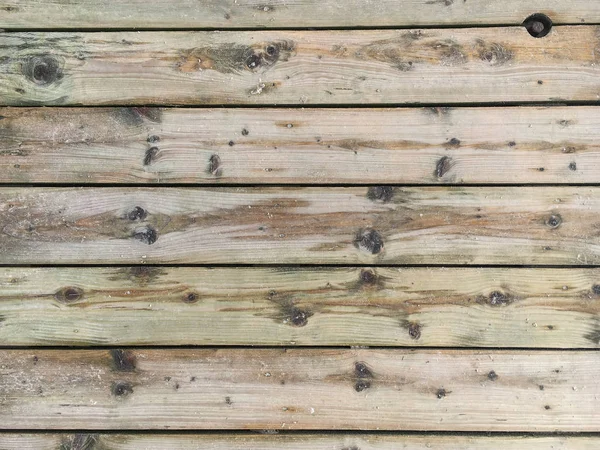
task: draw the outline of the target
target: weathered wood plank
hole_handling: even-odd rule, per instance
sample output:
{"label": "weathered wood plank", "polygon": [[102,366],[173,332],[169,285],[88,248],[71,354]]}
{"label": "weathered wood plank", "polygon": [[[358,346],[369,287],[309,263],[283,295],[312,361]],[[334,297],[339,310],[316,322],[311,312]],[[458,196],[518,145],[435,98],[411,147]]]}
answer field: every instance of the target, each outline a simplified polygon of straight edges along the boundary
{"label": "weathered wood plank", "polygon": [[381,0],[374,2],[366,0],[347,0],[343,2],[310,0],[299,0],[292,2],[281,0],[204,0],[200,2],[192,0],[172,0],[167,2],[136,0],[35,0],[4,0],[0,7],[0,28],[38,29],[47,28],[169,28],[304,27],[393,26],[457,25],[474,24],[520,24],[530,15],[536,13],[546,13],[557,23],[589,23],[600,22],[600,7],[595,1],[583,0],[530,0],[526,2],[519,0],[473,0],[465,1],[443,0],[411,0],[407,1]]}
{"label": "weathered wood plank", "polygon": [[543,437],[521,436],[490,436],[432,435],[350,434],[273,434],[269,435],[249,434],[208,434],[204,435],[176,434],[96,434],[92,433],[68,434],[0,434],[0,447],[4,450],[20,450],[26,448],[32,450],[92,450],[96,449],[109,450],[185,450],[189,449],[232,450],[273,450],[286,449],[329,450],[333,449],[374,450],[455,450],[459,448],[463,450],[521,450],[525,448],[533,450],[597,450],[599,443],[598,437],[557,436]]}
{"label": "weathered wood plank", "polygon": [[0,273],[0,343],[11,346],[26,345],[288,345],[508,347],[600,348],[600,269],[490,269],[292,268],[179,268],[138,266],[110,268],[1,268]]}
{"label": "weathered wood plank", "polygon": [[557,26],[545,38],[535,39],[523,27],[455,29],[348,31],[171,32],[57,33],[5,33],[0,36],[0,100],[3,105],[140,104],[362,104],[529,101],[597,101],[600,87],[600,32],[597,26]]}
{"label": "weathered wood plank", "polygon": [[27,351],[5,350],[0,352],[0,427],[6,429],[310,429],[510,431],[577,431],[598,432],[600,428],[600,385],[597,381],[600,352],[448,351],[370,350],[220,350],[165,350],[61,351],[53,350]]}
{"label": "weathered wood plank", "polygon": [[593,107],[358,109],[176,109],[102,108],[10,108],[0,108],[0,183],[187,183],[191,184],[226,183],[359,183],[459,184],[464,183],[600,183],[600,109]]}
{"label": "weathered wood plank", "polygon": [[600,208],[600,189],[596,187],[510,187],[318,188],[217,188],[2,188],[0,192],[0,264],[201,263],[342,264],[501,264],[594,265],[600,263],[600,244],[598,240],[598,212]]}

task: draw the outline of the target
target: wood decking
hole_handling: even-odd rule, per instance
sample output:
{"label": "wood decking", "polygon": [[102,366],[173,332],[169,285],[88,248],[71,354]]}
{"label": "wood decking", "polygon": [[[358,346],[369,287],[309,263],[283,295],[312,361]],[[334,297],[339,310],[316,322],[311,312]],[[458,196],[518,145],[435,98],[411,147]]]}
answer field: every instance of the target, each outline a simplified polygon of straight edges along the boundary
{"label": "wood decking", "polygon": [[598,179],[597,167],[600,163],[600,113],[596,107],[556,107],[558,106],[477,108],[461,107],[393,108],[296,108],[233,109],[195,108],[0,108],[0,144],[2,148],[0,183],[138,184],[167,185],[176,183],[189,185],[266,184],[370,185],[393,184],[438,185],[482,184],[594,184]]}
{"label": "wood decking", "polygon": [[352,267],[319,267],[231,268],[127,266],[108,268],[2,268],[0,272],[2,310],[0,339],[13,345],[128,346],[157,345],[382,346],[581,348],[597,349],[600,339],[598,316],[600,296],[600,270],[587,268],[559,269]]}
{"label": "wood decking", "polygon": [[[598,101],[600,89],[600,28],[596,26],[556,26],[547,37],[535,39],[522,27],[477,28],[411,30],[259,31],[134,32],[62,33],[32,32],[8,33],[0,47],[0,74],[4,81],[0,88],[0,94],[5,105],[216,105],[249,105],[405,104],[426,103],[430,104],[487,102]],[[152,113],[150,120],[160,121],[160,116]]]}
{"label": "wood decking", "polygon": [[0,450],[234,449],[437,450],[597,449],[600,445],[600,112],[600,3],[587,0],[379,0],[175,0],[168,2],[133,0],[0,0]]}
{"label": "wood decking", "polygon": [[347,0],[343,3],[336,0],[298,0],[291,2],[284,0],[206,0],[199,2],[192,0],[172,0],[166,3],[155,0],[122,0],[118,2],[111,0],[4,0],[0,11],[3,27],[10,29],[85,29],[89,30],[119,28],[146,29],[179,29],[278,28],[401,27],[406,28],[424,26],[428,27],[458,25],[519,25],[529,16],[536,13],[547,14],[555,24],[585,24],[600,22],[600,4],[587,0],[530,0],[526,3],[520,0],[408,0],[400,4],[394,0],[381,0],[377,2],[366,0]]}

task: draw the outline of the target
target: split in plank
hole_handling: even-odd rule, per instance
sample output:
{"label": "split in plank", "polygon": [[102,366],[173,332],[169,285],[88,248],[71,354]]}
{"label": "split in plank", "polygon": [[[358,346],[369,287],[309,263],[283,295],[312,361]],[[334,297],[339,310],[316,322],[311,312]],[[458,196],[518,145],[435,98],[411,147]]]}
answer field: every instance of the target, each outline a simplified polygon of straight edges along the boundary
{"label": "split in plank", "polygon": [[441,25],[498,24],[518,25],[533,13],[547,13],[555,23],[600,23],[600,7],[597,2],[586,0],[528,0],[473,0],[465,1],[443,0],[413,0],[400,2],[393,0],[381,0],[374,3],[367,0],[347,0],[343,2],[332,0],[303,0],[291,2],[283,0],[204,0],[200,2],[192,0],[173,0],[167,2],[136,0],[116,1],[106,0],[4,0],[0,8],[0,28],[11,29],[76,28],[127,28],[158,29],[179,28],[219,28],[330,27],[422,26]]}
{"label": "split in plank", "polygon": [[162,434],[100,434],[90,433],[68,434],[25,434],[8,433],[0,435],[0,449],[59,450],[97,449],[108,450],[195,450],[199,449],[222,450],[329,450],[333,449],[352,450],[393,450],[397,449],[412,450],[519,450],[526,448],[530,450],[597,450],[600,440],[596,437],[562,436],[533,437],[529,436],[476,436],[452,435],[352,434],[308,434],[304,433],[263,435],[255,434]]}
{"label": "split in plank", "polygon": [[324,350],[255,350],[128,350],[0,350],[0,427],[7,429],[163,429],[279,429],[366,430],[600,432],[599,385],[597,379],[600,353],[593,351],[562,352],[558,351],[494,351]]}
{"label": "split in plank", "polygon": [[105,268],[0,268],[0,343],[11,346],[58,345],[78,346],[85,345],[230,345],[411,346],[600,348],[600,270],[592,269],[400,268],[182,268],[138,266]]}
{"label": "split in plank", "polygon": [[389,104],[489,102],[598,101],[600,85],[600,29],[596,26],[564,26],[554,27],[548,36],[536,40],[524,27],[407,30],[199,32],[6,33],[0,35],[0,102],[5,105],[38,105],[217,104]]}
{"label": "split in plank", "polygon": [[0,183],[185,183],[194,184],[217,183],[353,184],[398,183],[417,184],[596,183],[600,182],[600,110],[595,107],[445,108],[387,109],[174,109],[173,108],[0,108]]}
{"label": "split in plank", "polygon": [[597,212],[600,208],[600,187],[428,187],[398,188],[385,186],[342,188],[325,187],[294,188],[0,188],[0,264],[172,264],[176,263],[225,264],[446,264],[469,265],[509,264],[594,265],[600,263],[600,249]]}

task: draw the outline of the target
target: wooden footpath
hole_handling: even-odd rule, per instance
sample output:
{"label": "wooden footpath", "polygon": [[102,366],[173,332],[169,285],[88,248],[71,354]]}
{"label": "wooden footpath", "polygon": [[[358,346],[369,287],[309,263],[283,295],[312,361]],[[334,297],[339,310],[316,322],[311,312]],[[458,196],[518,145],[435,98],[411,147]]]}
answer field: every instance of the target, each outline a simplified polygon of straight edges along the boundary
{"label": "wooden footpath", "polygon": [[171,0],[0,0],[0,450],[127,450],[131,449],[440,450],[591,450],[600,447],[600,111],[600,3],[587,0],[379,0]]}

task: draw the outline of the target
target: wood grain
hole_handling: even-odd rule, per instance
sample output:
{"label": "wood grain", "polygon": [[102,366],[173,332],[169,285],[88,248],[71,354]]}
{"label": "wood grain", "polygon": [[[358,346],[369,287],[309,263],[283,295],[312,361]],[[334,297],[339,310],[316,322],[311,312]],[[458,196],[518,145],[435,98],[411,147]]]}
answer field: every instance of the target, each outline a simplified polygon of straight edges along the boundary
{"label": "wood grain", "polygon": [[365,187],[341,188],[217,188],[1,188],[0,193],[0,264],[142,264],[146,263],[307,264],[439,264],[476,265],[498,264],[595,265],[600,261],[597,212],[600,208],[600,190],[596,187],[439,187],[387,188]]}
{"label": "wood grain", "polygon": [[0,351],[0,373],[4,382],[0,386],[0,427],[4,429],[136,429],[274,429],[470,431],[563,431],[598,432],[600,428],[600,411],[597,405],[600,388],[597,379],[600,352],[451,351],[361,350],[228,350],[58,350]]}
{"label": "wood grain", "polygon": [[531,0],[524,2],[517,0],[471,0],[467,2],[450,0],[411,0],[399,2],[392,0],[373,2],[366,0],[348,0],[341,2],[330,0],[299,0],[292,2],[281,0],[204,0],[200,2],[189,0],[172,0],[168,2],[136,0],[121,0],[117,2],[109,0],[4,0],[0,5],[0,28],[36,29],[51,28],[188,28],[287,27],[416,26],[429,25],[506,24],[518,25],[528,16],[535,13],[546,13],[557,23],[600,23],[600,7],[597,2],[586,0]]}
{"label": "wood grain", "polygon": [[88,108],[10,108],[0,108],[0,183],[139,183],[170,184],[285,183],[356,184],[399,183],[419,184],[600,183],[600,113],[597,107],[443,108],[389,109],[192,109]]}
{"label": "wood grain", "polygon": [[63,345],[74,346],[164,345],[407,346],[579,348],[600,348],[600,269],[534,269],[324,268],[181,268],[137,266],[108,268],[4,268],[0,270],[0,343],[10,346]]}
{"label": "wood grain", "polygon": [[[97,434],[91,433],[69,434],[22,434],[8,433],[0,435],[0,448],[7,450],[19,449],[44,450],[76,450],[82,448],[89,450],[101,449],[106,450],[196,450],[200,448],[212,450],[277,450],[281,449],[312,450],[350,449],[373,450],[391,450],[400,448],[406,450],[454,450],[458,448],[465,450],[520,450],[524,448],[535,450],[596,450],[598,446],[598,437],[555,436],[547,437],[517,436],[464,436],[460,435],[446,436],[442,435],[362,434],[308,434],[304,433],[260,435],[256,434],[209,434],[205,435],[179,434]],[[80,447],[87,444],[91,447]]]}
{"label": "wood grain", "polygon": [[219,104],[228,105],[251,104],[271,105],[350,104],[387,104],[496,102],[597,101],[600,95],[600,32],[597,26],[557,26],[544,38],[534,39],[524,27],[407,30],[196,32],[6,33],[0,35],[0,103],[6,105],[38,105]]}

